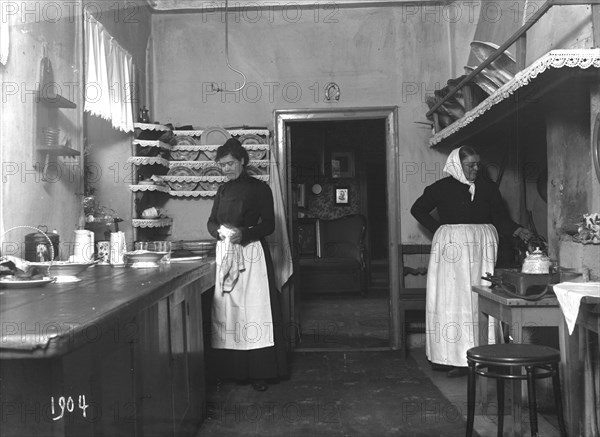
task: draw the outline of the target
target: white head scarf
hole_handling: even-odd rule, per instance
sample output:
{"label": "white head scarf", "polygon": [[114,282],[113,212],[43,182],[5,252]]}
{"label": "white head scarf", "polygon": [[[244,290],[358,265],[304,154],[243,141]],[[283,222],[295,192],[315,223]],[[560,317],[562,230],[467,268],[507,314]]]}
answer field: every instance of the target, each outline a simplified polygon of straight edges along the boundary
{"label": "white head scarf", "polygon": [[449,174],[453,177],[460,182],[469,186],[469,191],[471,194],[471,201],[473,201],[475,193],[475,183],[467,180],[464,174],[461,162],[459,155],[460,147],[453,150],[448,157],[447,161],[443,169],[443,171]]}

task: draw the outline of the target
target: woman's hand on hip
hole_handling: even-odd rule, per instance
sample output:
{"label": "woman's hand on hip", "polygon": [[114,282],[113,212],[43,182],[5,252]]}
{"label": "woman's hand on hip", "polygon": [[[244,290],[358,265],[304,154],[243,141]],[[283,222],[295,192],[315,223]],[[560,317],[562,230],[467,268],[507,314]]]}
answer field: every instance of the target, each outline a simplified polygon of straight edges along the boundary
{"label": "woman's hand on hip", "polygon": [[535,236],[533,232],[532,233],[529,229],[522,227],[518,227],[513,234],[515,236],[519,238],[526,243]]}

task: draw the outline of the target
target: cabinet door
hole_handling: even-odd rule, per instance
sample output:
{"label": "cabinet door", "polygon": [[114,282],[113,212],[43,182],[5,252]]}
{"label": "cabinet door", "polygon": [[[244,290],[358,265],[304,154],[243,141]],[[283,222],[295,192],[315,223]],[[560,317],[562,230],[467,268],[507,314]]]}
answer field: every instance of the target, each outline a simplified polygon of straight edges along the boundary
{"label": "cabinet door", "polygon": [[169,316],[168,299],[165,298],[137,315],[138,336],[136,364],[135,366],[136,372],[138,412],[138,428],[143,436],[153,436],[160,437],[173,435],[173,419],[171,405],[171,383],[169,323]]}
{"label": "cabinet door", "polygon": [[170,338],[171,365],[172,377],[171,381],[172,391],[172,407],[174,426],[177,435],[181,435],[179,431],[185,427],[184,420],[190,407],[190,389],[187,332],[188,318],[187,303],[185,299],[185,287],[177,289],[169,298]]}
{"label": "cabinet door", "polygon": [[169,299],[172,383],[172,401],[175,435],[180,436],[194,436],[197,431],[197,427],[203,418],[205,395],[204,351],[202,326],[201,281],[197,281],[175,291]]}

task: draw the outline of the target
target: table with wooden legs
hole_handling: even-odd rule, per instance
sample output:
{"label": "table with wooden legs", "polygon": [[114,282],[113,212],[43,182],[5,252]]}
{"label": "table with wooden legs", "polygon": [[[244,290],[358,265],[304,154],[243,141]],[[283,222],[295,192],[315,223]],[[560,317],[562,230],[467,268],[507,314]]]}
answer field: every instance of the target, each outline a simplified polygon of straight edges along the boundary
{"label": "table with wooden legs", "polygon": [[[567,373],[568,332],[564,323],[564,318],[557,299],[553,294],[537,301],[532,301],[511,297],[500,290],[484,286],[473,286],[472,291],[478,294],[478,321],[479,345],[488,344],[488,325],[490,316],[508,325],[513,342],[521,343],[523,339],[523,328],[540,327],[558,327],[561,358],[560,370],[562,376]],[[521,436],[521,380],[514,380],[512,384],[512,418],[512,436]],[[572,434],[574,413],[568,397],[564,395],[568,392],[568,378],[563,378],[563,404],[565,408],[565,419],[570,436]],[[487,395],[487,386],[485,378],[481,378],[481,395]]]}

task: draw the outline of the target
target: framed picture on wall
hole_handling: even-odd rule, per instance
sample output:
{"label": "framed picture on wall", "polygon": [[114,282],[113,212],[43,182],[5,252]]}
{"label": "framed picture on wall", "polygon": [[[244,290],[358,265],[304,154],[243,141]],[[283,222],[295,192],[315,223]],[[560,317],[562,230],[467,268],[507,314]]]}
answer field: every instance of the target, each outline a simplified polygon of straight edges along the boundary
{"label": "framed picture on wall", "polygon": [[354,152],[331,152],[331,168],[332,170],[331,177],[336,178],[350,178],[355,176]]}
{"label": "framed picture on wall", "polygon": [[348,187],[339,187],[335,188],[335,205],[340,206],[349,206],[350,204],[350,191]]}

